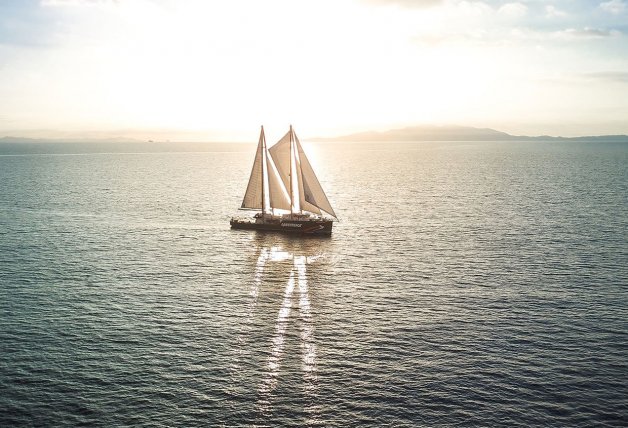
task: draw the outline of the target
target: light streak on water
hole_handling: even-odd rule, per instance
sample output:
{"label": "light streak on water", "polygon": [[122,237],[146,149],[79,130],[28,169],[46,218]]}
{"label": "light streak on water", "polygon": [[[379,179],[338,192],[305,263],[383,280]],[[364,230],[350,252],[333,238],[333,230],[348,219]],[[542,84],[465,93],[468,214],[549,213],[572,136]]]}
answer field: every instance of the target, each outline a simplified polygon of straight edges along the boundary
{"label": "light streak on water", "polygon": [[308,291],[307,267],[307,260],[305,256],[298,256],[294,258],[294,266],[298,273],[298,281],[300,297],[299,300],[299,311],[301,319],[301,342],[303,369],[305,376],[307,388],[313,388],[312,382],[316,380],[316,348],[313,342],[313,328],[311,320],[310,303]]}
{"label": "light streak on water", "polygon": [[284,294],[284,299],[278,313],[276,324],[276,331],[275,336],[272,341],[272,346],[271,353],[268,359],[266,376],[260,388],[261,398],[258,404],[262,411],[268,410],[270,406],[270,395],[277,385],[277,377],[280,366],[280,362],[283,351],[283,347],[285,340],[285,336],[288,325],[288,321],[292,306],[292,296],[295,284],[294,271],[290,271],[290,276]]}
{"label": "light streak on water", "polygon": [[270,253],[269,260],[283,261],[290,257],[292,258],[292,265],[275,325],[275,335],[272,341],[271,350],[267,363],[267,371],[259,391],[261,395],[258,407],[265,413],[270,410],[272,394],[277,386],[279,373],[282,361],[286,336],[290,323],[290,317],[293,306],[293,297],[296,287],[298,291],[298,304],[300,331],[301,365],[306,383],[305,388],[306,393],[311,394],[315,390],[317,377],[316,370],[316,347],[314,343],[314,339],[311,310],[311,305],[309,297],[307,271],[308,258],[304,256],[298,256],[273,248]]}

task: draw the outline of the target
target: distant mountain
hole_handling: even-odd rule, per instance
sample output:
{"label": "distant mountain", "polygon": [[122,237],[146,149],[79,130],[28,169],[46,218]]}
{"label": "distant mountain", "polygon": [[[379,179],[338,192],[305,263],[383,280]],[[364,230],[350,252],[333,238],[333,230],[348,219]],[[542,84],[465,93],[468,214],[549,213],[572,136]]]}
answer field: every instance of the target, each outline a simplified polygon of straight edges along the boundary
{"label": "distant mountain", "polygon": [[[370,142],[403,141],[589,141],[612,142],[628,142],[628,135],[620,135],[584,136],[578,137],[544,136],[518,136],[488,128],[480,128],[460,126],[447,126],[423,125],[389,130],[380,132],[376,131],[370,131],[329,138],[307,138],[308,141],[335,141]],[[85,144],[120,146],[131,144],[136,145],[140,143],[156,146],[170,142],[158,141],[143,141],[139,139],[122,137],[104,138],[29,138],[7,136],[0,138],[0,142],[3,146],[10,145],[25,145],[37,146],[52,143],[59,145],[87,145]]]}
{"label": "distant mountain", "polygon": [[429,126],[425,125],[396,129],[381,132],[371,131],[358,133],[332,138],[315,138],[311,141],[351,141],[372,142],[395,141],[605,141],[609,142],[620,141],[628,142],[628,135],[615,135],[571,137],[535,136],[516,136],[492,129],[457,126]]}

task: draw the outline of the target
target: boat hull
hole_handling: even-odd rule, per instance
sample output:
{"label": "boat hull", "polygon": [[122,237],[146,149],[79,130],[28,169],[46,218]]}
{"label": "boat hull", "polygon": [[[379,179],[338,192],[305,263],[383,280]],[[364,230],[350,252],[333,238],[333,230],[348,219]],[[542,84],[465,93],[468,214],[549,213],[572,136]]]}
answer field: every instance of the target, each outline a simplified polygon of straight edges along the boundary
{"label": "boat hull", "polygon": [[304,235],[331,235],[332,231],[333,221],[329,220],[290,220],[268,221],[252,221],[236,219],[231,219],[230,223],[232,229],[239,229],[286,233]]}

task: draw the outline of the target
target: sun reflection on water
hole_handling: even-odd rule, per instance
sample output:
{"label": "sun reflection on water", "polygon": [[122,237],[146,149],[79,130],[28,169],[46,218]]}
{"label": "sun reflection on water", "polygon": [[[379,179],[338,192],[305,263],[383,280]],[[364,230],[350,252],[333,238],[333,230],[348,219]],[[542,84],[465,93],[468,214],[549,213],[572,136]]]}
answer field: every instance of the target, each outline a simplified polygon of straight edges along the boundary
{"label": "sun reflection on water", "polygon": [[257,298],[259,293],[259,289],[261,284],[265,265],[268,258],[269,258],[270,254],[269,250],[266,248],[262,248],[259,255],[256,265],[253,284],[251,288],[249,293],[252,298],[251,303],[251,312],[257,302]]}
{"label": "sun reflection on water", "polygon": [[298,273],[298,280],[300,297],[299,300],[299,309],[301,320],[301,344],[303,364],[302,366],[307,381],[306,388],[313,388],[313,383],[316,379],[316,348],[313,342],[313,327],[311,322],[310,303],[308,288],[306,264],[308,259],[304,256],[299,256],[294,258],[294,266]]}
{"label": "sun reflection on water", "polygon": [[277,376],[283,351],[283,347],[285,340],[285,336],[288,325],[289,317],[292,307],[292,296],[295,284],[294,271],[292,271],[284,293],[284,298],[280,309],[278,315],[276,323],[276,331],[275,336],[272,341],[272,350],[268,360],[268,369],[267,376],[260,389],[263,394],[271,391],[275,388],[277,380]]}
{"label": "sun reflection on water", "polygon": [[[258,389],[258,398],[256,407],[259,412],[266,415],[272,412],[275,391],[278,387],[282,367],[290,356],[285,355],[287,338],[298,338],[300,353],[300,370],[302,374],[302,388],[307,397],[316,394],[317,380],[317,352],[314,335],[314,328],[309,286],[311,278],[307,268],[325,256],[319,245],[310,243],[306,245],[286,245],[286,250],[283,245],[261,246],[257,260],[250,296],[252,305],[248,315],[249,320],[254,316],[255,306],[266,279],[271,284],[272,275],[276,280],[285,280],[281,303],[274,322],[273,336],[269,344],[269,350]],[[269,263],[278,263],[278,269],[269,269]],[[298,334],[290,335],[293,330]],[[310,417],[316,417],[309,411]]]}

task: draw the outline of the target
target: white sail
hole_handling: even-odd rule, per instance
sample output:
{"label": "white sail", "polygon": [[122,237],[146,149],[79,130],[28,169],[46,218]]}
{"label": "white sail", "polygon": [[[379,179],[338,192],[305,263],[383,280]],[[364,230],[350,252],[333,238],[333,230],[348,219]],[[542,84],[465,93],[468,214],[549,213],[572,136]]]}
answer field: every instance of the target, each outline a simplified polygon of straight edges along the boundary
{"label": "white sail", "polygon": [[302,210],[308,211],[317,214],[322,214],[320,209],[317,206],[310,203],[305,199],[305,193],[306,185],[304,182],[304,177],[303,177],[299,151],[295,149],[294,155],[296,166],[296,170],[298,171],[297,178],[298,185],[299,205]]}
{"label": "white sail", "polygon": [[302,177],[302,185],[303,189],[300,193],[301,203],[302,208],[311,211],[307,206],[312,205],[326,212],[334,217],[337,217],[317,177],[307,157],[304,152],[302,147],[298,139],[295,134],[295,139],[300,167],[300,174]]}
{"label": "white sail", "polygon": [[254,161],[241,209],[262,210],[252,217],[246,218],[231,217],[230,224],[232,229],[245,229],[288,232],[299,234],[331,235],[333,222],[327,215],[337,217],[326,196],[296,135],[291,126],[289,132],[271,148],[267,147],[263,127],[262,127]]}
{"label": "white sail", "polygon": [[241,207],[245,209],[264,209],[264,164],[263,160],[264,148],[264,133],[262,128],[254,162],[245,195]]}
{"label": "white sail", "polygon": [[268,149],[276,167],[280,177],[286,189],[290,190],[290,173],[291,151],[290,147],[291,145],[291,137],[290,139],[291,130],[287,134],[274,145]]}
{"label": "white sail", "polygon": [[268,179],[269,197],[270,207],[273,209],[291,210],[290,197],[277,170],[271,157],[267,155],[266,158],[266,168]]}
{"label": "white sail", "polygon": [[[296,135],[290,130],[286,135],[268,150],[273,160],[283,184],[288,193],[292,190],[292,204],[295,211],[304,210],[317,214],[321,214],[321,210],[335,217],[336,215],[318,180],[308,159],[304,152]],[[293,177],[290,177],[290,170],[293,170]],[[291,178],[293,181],[291,187]]]}

